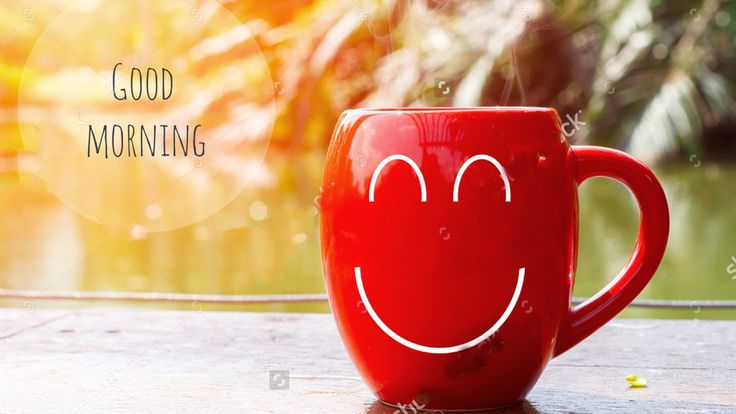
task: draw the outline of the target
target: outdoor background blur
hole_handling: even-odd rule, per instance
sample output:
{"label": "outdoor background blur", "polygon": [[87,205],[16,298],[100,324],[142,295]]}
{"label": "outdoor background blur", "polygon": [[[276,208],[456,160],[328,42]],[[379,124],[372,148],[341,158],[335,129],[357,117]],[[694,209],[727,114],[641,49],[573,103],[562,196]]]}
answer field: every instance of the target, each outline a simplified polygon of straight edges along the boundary
{"label": "outdoor background blur", "polygon": [[[169,231],[125,231],[95,222],[76,212],[50,191],[47,181],[28,170],[39,150],[32,140],[23,139],[19,90],[23,74],[41,79],[57,77],[64,67],[25,64],[45,25],[71,1],[7,0],[0,5],[0,241],[0,288],[64,291],[121,291],[241,294],[323,293],[316,205],[325,153],[334,123],[342,110],[353,107],[523,105],[555,107],[563,120],[578,119],[566,131],[571,142],[610,146],[626,150],[654,167],[670,202],[672,227],[667,253],[654,279],[640,297],[652,299],[736,299],[736,254],[736,1],[615,0],[599,1],[456,1],[406,0],[384,1],[332,0],[222,1],[250,32],[231,31],[226,46],[207,52],[206,67],[212,69],[265,58],[272,80],[249,78],[248,70],[217,104],[235,108],[247,96],[235,87],[268,88],[271,99],[260,104],[276,108],[262,113],[273,125],[261,175],[211,216]],[[622,268],[633,246],[639,219],[633,200],[619,184],[599,179],[584,183],[580,191],[580,245],[575,296],[591,296]],[[736,318],[736,312],[693,309],[677,311],[629,309],[626,317]],[[329,311],[327,303],[253,306],[202,306],[207,309]],[[133,16],[123,16],[118,29],[135,39],[146,36],[147,25],[128,27]],[[78,55],[94,54],[85,48],[87,32],[66,28]],[[104,19],[101,1],[84,0],[84,6]],[[204,0],[187,2],[192,11],[207,8]],[[208,194],[210,182],[196,181],[200,194]],[[238,122],[225,116],[215,122],[224,127]],[[64,99],[74,99],[73,93],[58,84]],[[149,2],[139,0],[137,6],[143,15]],[[167,14],[157,14],[157,25],[164,25]],[[23,306],[23,302],[4,301],[0,305]]]}

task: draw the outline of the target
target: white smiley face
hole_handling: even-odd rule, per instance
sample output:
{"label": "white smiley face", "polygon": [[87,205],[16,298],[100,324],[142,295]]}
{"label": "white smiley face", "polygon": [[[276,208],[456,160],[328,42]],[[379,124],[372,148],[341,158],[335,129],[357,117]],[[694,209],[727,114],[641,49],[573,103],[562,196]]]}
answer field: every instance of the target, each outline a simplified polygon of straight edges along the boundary
{"label": "white smiley face", "polygon": [[[366,294],[362,279],[361,267],[355,267],[354,271],[357,288],[362,301],[366,310],[376,324],[384,333],[397,342],[416,351],[433,354],[447,354],[462,351],[473,347],[484,341],[497,331],[505,323],[515,307],[521,293],[525,274],[525,268],[519,268],[516,285],[510,301],[499,319],[487,330],[473,339],[463,343],[452,346],[438,347],[424,345],[408,340],[387,326],[379,316],[371,304]],[[377,167],[372,176],[369,189],[369,202],[375,202],[375,187],[380,173],[385,166],[393,161],[402,161],[411,166],[419,181],[421,193],[421,202],[427,202],[427,189],[423,174],[417,164],[409,157],[399,154],[393,154],[382,160]],[[460,169],[455,179],[453,189],[453,202],[459,202],[459,190],[461,179],[467,168],[475,162],[481,160],[490,162],[499,172],[504,184],[506,204],[511,202],[511,190],[509,180],[504,168],[496,159],[489,155],[483,154],[478,154],[466,160]]]}

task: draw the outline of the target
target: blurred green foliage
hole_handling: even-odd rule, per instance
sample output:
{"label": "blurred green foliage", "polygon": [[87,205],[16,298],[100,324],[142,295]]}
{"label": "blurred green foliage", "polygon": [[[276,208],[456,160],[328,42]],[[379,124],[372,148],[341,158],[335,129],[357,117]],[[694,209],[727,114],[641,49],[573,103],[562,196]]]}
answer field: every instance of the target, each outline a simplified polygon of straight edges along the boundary
{"label": "blurred green foliage", "polygon": [[[359,106],[425,106],[526,105],[555,107],[562,117],[578,113],[584,124],[571,140],[618,147],[649,161],[692,155],[735,156],[736,104],[736,2],[717,0],[687,2],[664,0],[547,1],[425,0],[296,0],[265,2],[225,0],[224,5],[244,22],[260,46],[260,52],[245,47],[253,40],[245,37],[203,61],[206,65],[263,52],[273,75],[279,113],[271,143],[276,149],[299,150],[325,148],[336,118],[343,109]],[[30,24],[25,10],[11,4],[0,7],[0,26],[4,30],[0,71],[0,105],[6,122],[16,98],[18,81],[27,54],[33,44],[43,12]],[[453,80],[453,90],[447,95],[436,94],[438,78]]]}
{"label": "blurred green foliage", "polygon": [[[579,113],[585,125],[571,140],[622,148],[649,162],[681,156],[732,156],[736,153],[735,124],[736,58],[736,3],[717,0],[698,2],[629,0],[585,1],[463,1],[395,0],[391,1],[320,1],[295,5],[300,9],[289,22],[269,20],[259,38],[271,63],[280,94],[280,113],[274,141],[279,147],[304,148],[325,147],[335,118],[345,108],[360,106],[430,106],[517,105],[552,106],[562,115]],[[453,92],[446,96],[435,93],[438,78],[453,79]],[[269,17],[267,11],[244,7],[243,13],[260,12]]]}
{"label": "blurred green foliage", "polygon": [[[150,290],[207,293],[293,293],[322,291],[317,218],[313,201],[319,190],[323,157],[334,123],[343,109],[364,106],[538,105],[555,107],[562,117],[578,115],[584,126],[571,137],[572,142],[615,146],[652,162],[681,158],[684,162],[657,167],[672,207],[671,243],[660,270],[642,297],[661,299],[732,299],[736,285],[725,269],[736,250],[733,209],[735,166],[711,160],[736,157],[735,117],[736,63],[736,1],[708,0],[694,2],[629,0],[571,1],[288,0],[269,2],[228,0],[223,2],[253,34],[193,62],[195,72],[236,59],[249,60],[262,53],[272,73],[275,102],[277,117],[265,163],[273,180],[246,190],[217,214],[196,224],[168,232],[137,235],[117,233],[70,213],[35,177],[8,180],[0,165],[0,240],[12,240],[0,254],[0,286],[14,289],[101,290]],[[581,188],[581,251],[575,295],[586,296],[594,293],[623,266],[633,245],[637,223],[636,208],[620,187],[593,182]],[[0,144],[0,158],[32,148],[22,148],[16,116],[19,75],[45,76],[44,69],[24,66],[43,21],[66,3],[53,0],[47,10],[35,5],[36,20],[29,22],[22,6],[12,2],[0,4]],[[628,316],[671,317],[733,317],[732,312],[705,313],[628,310]],[[247,98],[232,90],[209,105],[229,107]],[[325,304],[266,307],[271,310],[327,310]],[[452,80],[450,94],[438,93],[437,79]],[[268,209],[265,217],[250,211],[255,207]],[[261,50],[250,47],[254,37]]]}

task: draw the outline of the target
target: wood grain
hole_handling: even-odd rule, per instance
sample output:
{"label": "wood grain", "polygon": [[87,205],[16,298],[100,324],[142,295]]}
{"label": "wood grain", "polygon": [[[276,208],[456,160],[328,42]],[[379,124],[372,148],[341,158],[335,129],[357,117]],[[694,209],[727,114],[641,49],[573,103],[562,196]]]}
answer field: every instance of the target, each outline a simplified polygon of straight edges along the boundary
{"label": "wood grain", "polygon": [[[358,376],[343,349],[330,314],[283,314],[93,309],[69,311],[22,309],[0,309],[0,413],[351,413],[392,414],[397,410],[377,403]],[[736,322],[651,320],[616,320],[563,356],[553,361],[525,403],[495,413],[736,413]],[[288,389],[271,389],[270,371],[288,371]],[[650,385],[642,389],[630,389],[623,377],[633,373],[647,377]]]}

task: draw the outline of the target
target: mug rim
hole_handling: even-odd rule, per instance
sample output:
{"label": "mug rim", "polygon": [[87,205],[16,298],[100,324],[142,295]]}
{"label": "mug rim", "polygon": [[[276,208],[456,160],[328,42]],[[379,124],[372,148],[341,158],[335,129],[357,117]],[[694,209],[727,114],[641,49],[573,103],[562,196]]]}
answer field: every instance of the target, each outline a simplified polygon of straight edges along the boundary
{"label": "mug rim", "polygon": [[502,112],[507,113],[557,113],[555,109],[550,107],[532,106],[463,106],[453,107],[449,106],[427,107],[377,107],[355,108],[345,110],[344,113],[370,114],[389,113],[399,114],[402,113],[430,113],[434,112],[445,113],[498,113]]}

